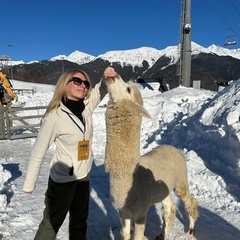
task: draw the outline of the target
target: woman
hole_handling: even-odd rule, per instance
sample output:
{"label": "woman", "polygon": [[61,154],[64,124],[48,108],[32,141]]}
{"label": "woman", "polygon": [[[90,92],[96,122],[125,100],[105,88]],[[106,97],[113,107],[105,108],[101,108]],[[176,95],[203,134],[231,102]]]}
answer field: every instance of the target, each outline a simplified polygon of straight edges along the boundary
{"label": "woman", "polygon": [[92,115],[93,111],[107,92],[105,81],[117,75],[113,68],[107,67],[104,73],[104,78],[92,89],[89,77],[85,72],[78,70],[70,70],[62,74],[57,83],[53,97],[48,106],[45,114],[42,120],[42,125],[32,150],[31,155],[23,188],[24,192],[31,194],[35,187],[40,171],[43,159],[48,149],[54,142],[56,147],[51,163],[48,185],[45,197],[45,207],[43,215],[43,219],[39,226],[34,240],[51,240],[55,239],[58,231],[69,211],[69,240],[79,240],[86,239],[87,229],[87,222],[89,202],[89,174],[92,164],[91,148],[92,134]]}

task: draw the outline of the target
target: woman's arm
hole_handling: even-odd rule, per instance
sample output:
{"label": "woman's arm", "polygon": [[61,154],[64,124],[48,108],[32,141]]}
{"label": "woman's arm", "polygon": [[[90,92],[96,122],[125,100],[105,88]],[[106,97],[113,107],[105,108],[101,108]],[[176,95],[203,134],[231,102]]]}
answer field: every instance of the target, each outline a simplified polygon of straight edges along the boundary
{"label": "woman's arm", "polygon": [[32,193],[35,187],[37,180],[39,176],[42,164],[43,159],[48,149],[55,139],[57,134],[56,131],[56,120],[48,115],[48,116],[43,119],[42,122],[43,123],[40,129],[36,140],[32,149],[30,158],[27,169],[25,181],[23,187],[23,191],[27,193]]}

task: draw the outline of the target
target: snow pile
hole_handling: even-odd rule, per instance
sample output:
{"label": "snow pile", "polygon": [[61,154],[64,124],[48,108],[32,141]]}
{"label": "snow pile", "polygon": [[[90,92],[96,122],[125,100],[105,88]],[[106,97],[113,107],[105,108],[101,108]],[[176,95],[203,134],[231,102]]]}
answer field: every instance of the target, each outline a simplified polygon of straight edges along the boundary
{"label": "snow pile", "polygon": [[[182,202],[171,192],[173,199],[177,207],[177,214],[173,227],[166,240],[175,239],[185,239],[212,240],[225,239],[238,240],[240,235],[240,223],[238,219],[240,212],[240,153],[239,149],[240,133],[240,125],[239,121],[240,113],[239,103],[240,99],[240,80],[231,82],[229,86],[217,93],[209,91],[186,88],[181,86],[163,93],[157,91],[159,85],[151,83],[153,90],[139,86],[143,97],[145,107],[151,115],[151,119],[144,118],[141,131],[141,154],[148,152],[153,148],[162,144],[171,144],[185,151],[187,159],[188,176],[191,194],[198,199],[200,216],[196,224],[196,235],[192,238],[185,233],[188,226],[188,222]],[[50,148],[43,161],[42,167],[37,186],[32,195],[23,194],[22,188],[31,149],[34,143],[34,138],[9,141],[1,140],[0,151],[0,210],[1,214],[0,235],[1,240],[33,239],[38,226],[41,220],[44,207],[44,194],[46,190],[49,172],[49,164],[55,147]],[[107,95],[93,114],[94,126],[94,135],[93,142],[94,162],[91,174],[91,192],[88,235],[88,239],[119,239],[120,224],[117,212],[112,206],[110,201],[108,176],[104,168],[104,161],[106,134],[105,123],[105,106],[108,100]],[[47,105],[52,96],[54,87],[35,84],[36,93],[20,96],[20,100],[24,101],[26,106],[32,106]],[[154,239],[160,233],[161,225],[161,203],[157,203],[149,209],[145,233],[149,239]],[[58,234],[57,240],[68,240],[68,216]],[[26,84],[15,81],[14,84]],[[29,89],[34,86],[28,85]]]}

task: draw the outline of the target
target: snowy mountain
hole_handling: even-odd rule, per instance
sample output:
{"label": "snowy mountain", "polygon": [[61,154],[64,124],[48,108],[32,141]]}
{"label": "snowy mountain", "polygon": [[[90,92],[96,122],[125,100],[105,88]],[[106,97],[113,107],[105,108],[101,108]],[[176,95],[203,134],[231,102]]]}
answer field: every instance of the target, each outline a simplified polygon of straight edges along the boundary
{"label": "snowy mountain", "polygon": [[[38,62],[32,62],[27,64],[13,65],[13,72],[15,79],[25,81],[51,84],[55,84],[58,78],[64,70],[75,68],[80,68],[88,73],[94,85],[102,75],[104,69],[110,65],[114,66],[117,70],[126,80],[144,78],[164,79],[167,84],[172,88],[179,86],[179,77],[177,73],[179,54],[179,50],[178,46],[170,46],[161,50],[148,47],[144,47],[128,50],[123,50],[109,51],[96,57],[77,50],[72,53],[68,56],[63,55],[55,56],[49,60],[45,60]],[[229,49],[214,45],[207,48],[202,47],[196,43],[192,42],[192,53],[191,76],[191,81],[197,80],[201,82],[201,87],[210,90],[217,91],[216,83],[228,82],[228,81],[240,79],[240,49]]]}
{"label": "snowy mountain", "polygon": [[75,51],[68,56],[62,55],[57,56],[50,59],[50,61],[63,60],[68,60],[68,61],[76,63],[80,65],[86,63],[91,62],[95,57],[92,56],[88,54],[81,52],[77,50]]}
{"label": "snowy mountain", "polygon": [[[64,55],[59,55],[51,58],[50,61],[65,60],[79,64],[79,65],[91,62],[99,58],[106,60],[110,62],[117,62],[124,66],[128,65],[137,66],[142,66],[142,62],[147,61],[150,67],[161,57],[165,56],[171,58],[171,62],[172,64],[176,63],[179,57],[179,50],[178,46],[170,46],[166,48],[161,50],[149,47],[144,47],[128,50],[121,50],[109,51],[98,56],[93,56],[89,54],[77,50],[67,56],[63,54]],[[200,53],[204,53],[215,54],[219,56],[230,56],[237,59],[240,59],[240,48],[235,49],[231,49],[220,47],[222,46],[217,46],[213,44],[207,48],[203,47],[195,42],[192,42],[192,55],[197,55]],[[13,65],[24,64],[27,62],[20,61],[13,61]],[[39,62],[37,61],[31,61],[26,64],[30,64],[34,62]]]}
{"label": "snowy mountain", "polygon": [[[127,65],[138,66],[142,66],[142,63],[144,60],[148,62],[150,67],[161,57],[164,56],[171,58],[171,64],[176,63],[179,57],[179,51],[178,46],[170,46],[164,49],[159,50],[149,47],[143,47],[135,49],[127,50],[123,50],[109,51],[96,57],[87,54],[79,51],[74,52],[67,57],[65,56],[67,60],[80,64],[87,63],[96,59],[96,58],[100,58],[107,61],[112,62],[119,62],[123,66]],[[192,55],[196,55],[200,53],[206,53],[215,54],[219,56],[230,56],[234,58],[240,59],[240,49],[229,49],[218,46],[213,44],[207,48],[201,46],[194,42],[192,42]],[[61,60],[64,55],[59,56],[49,59],[52,60]]]}
{"label": "snowy mountain", "polygon": [[[144,60],[148,62],[150,68],[155,64],[158,59],[164,56],[170,58],[171,60],[170,64],[174,64],[178,61],[179,55],[179,50],[178,46],[170,46],[162,50],[158,50],[154,48],[147,47],[143,47],[136,49],[121,51],[110,51],[100,55],[97,57],[110,62],[119,62],[123,66],[129,65],[136,66],[142,66],[142,63]],[[192,55],[197,55],[200,53],[204,53],[215,54],[219,56],[230,56],[234,58],[240,59],[240,49],[229,49],[214,45],[212,45],[207,48],[201,46],[194,42],[192,42]]]}
{"label": "snowy mountain", "polygon": [[155,63],[157,59],[161,57],[163,55],[161,50],[158,50],[154,48],[146,47],[141,47],[141,48],[129,50],[121,51],[110,51],[96,57],[111,62],[115,62],[120,63],[121,67],[129,65],[134,66],[140,66],[141,68],[143,61],[147,61],[150,67]]}
{"label": "snowy mountain", "polygon": [[[87,54],[82,52],[78,51],[77,50],[68,56],[62,55],[57,56],[50,59],[52,61],[65,59],[66,60],[80,64],[88,63],[98,58],[112,62],[119,62],[123,66],[129,65],[136,66],[142,66],[142,61],[147,61],[150,67],[161,57],[165,56],[171,58],[171,64],[175,64],[179,57],[179,51],[178,46],[170,46],[164,49],[159,50],[149,47],[143,47],[135,49],[127,50],[123,50],[109,51],[96,57]],[[214,45],[214,44],[206,48],[203,47],[192,41],[192,55],[197,55],[200,53],[204,53],[215,54],[219,56],[230,56],[234,58],[240,59],[240,49],[229,49]]]}
{"label": "snowy mountain", "polygon": [[240,48],[236,49],[229,49],[217,46],[213,44],[213,45],[210,46],[206,49],[211,53],[215,53],[216,55],[223,56],[230,56],[237,59],[240,59]]}

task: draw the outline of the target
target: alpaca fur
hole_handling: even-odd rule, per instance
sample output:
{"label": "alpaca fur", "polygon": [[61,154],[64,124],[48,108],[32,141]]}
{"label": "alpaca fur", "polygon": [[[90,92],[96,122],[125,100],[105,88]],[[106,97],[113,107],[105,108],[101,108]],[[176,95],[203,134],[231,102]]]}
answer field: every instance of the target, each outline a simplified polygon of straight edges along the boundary
{"label": "alpaca fur", "polygon": [[122,239],[126,240],[131,239],[131,220],[133,216],[135,224],[134,235],[134,240],[138,240],[147,239],[144,235],[146,220],[146,215],[151,204],[162,202],[163,208],[163,225],[161,233],[156,239],[165,239],[166,234],[172,226],[175,216],[176,208],[171,200],[169,195],[172,190],[184,201],[186,211],[189,218],[189,233],[194,235],[194,229],[195,223],[198,217],[198,207],[197,200],[190,195],[188,184],[186,162],[183,152],[172,146],[168,145],[164,145],[157,147],[147,154],[140,156],[140,135],[142,116],[150,117],[149,113],[144,109],[141,94],[134,82],[125,83],[119,75],[107,82],[109,97],[106,113],[106,122],[107,138],[105,156],[105,168],[110,174],[110,186],[111,200],[114,207],[118,210],[122,227],[121,232]]}

